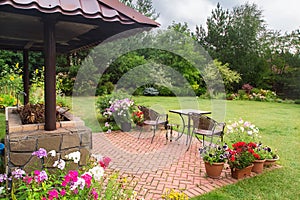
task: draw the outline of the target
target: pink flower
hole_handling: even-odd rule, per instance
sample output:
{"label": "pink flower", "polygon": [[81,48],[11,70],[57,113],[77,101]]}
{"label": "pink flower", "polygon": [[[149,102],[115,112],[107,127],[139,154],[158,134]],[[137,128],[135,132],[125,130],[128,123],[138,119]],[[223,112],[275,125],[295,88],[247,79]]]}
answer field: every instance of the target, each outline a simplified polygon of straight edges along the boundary
{"label": "pink flower", "polygon": [[92,188],[91,194],[93,195],[94,200],[97,200],[98,198],[98,194],[95,188]]}
{"label": "pink flower", "polygon": [[58,194],[59,194],[57,190],[55,189],[48,191],[49,199],[58,198]]}
{"label": "pink flower", "polygon": [[33,178],[29,176],[25,176],[23,179],[23,180],[25,183],[30,184],[32,182]]}
{"label": "pink flower", "polygon": [[60,192],[60,195],[63,196],[66,194],[66,190],[62,189]]}
{"label": "pink flower", "polygon": [[47,152],[44,148],[40,148],[39,150],[32,153],[32,155],[34,155],[40,158],[47,157]]}
{"label": "pink flower", "polygon": [[109,157],[104,157],[102,161],[99,162],[100,166],[104,168],[105,170],[106,166],[107,168],[111,160]]}
{"label": "pink flower", "polygon": [[82,175],[81,178],[84,179],[85,183],[87,187],[88,188],[89,188],[91,184],[92,176],[90,173],[86,173]]}

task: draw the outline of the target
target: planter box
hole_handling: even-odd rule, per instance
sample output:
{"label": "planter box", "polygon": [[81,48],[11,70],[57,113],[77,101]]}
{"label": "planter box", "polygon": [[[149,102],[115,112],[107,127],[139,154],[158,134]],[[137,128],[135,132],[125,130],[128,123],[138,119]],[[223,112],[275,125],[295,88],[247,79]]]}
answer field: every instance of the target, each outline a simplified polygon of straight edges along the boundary
{"label": "planter box", "polygon": [[[15,167],[21,168],[28,172],[32,169],[36,168],[35,157],[30,154],[40,148],[44,148],[48,151],[53,150],[57,151],[57,156],[56,160],[60,158],[64,159],[65,155],[75,151],[81,151],[81,158],[78,167],[86,164],[90,151],[92,148],[92,134],[91,129],[85,126],[83,121],[69,114],[67,114],[69,121],[65,121],[57,122],[57,129],[53,131],[44,131],[44,124],[31,124],[23,125],[18,113],[12,111],[16,108],[10,107],[6,109],[6,122],[5,153],[5,160],[6,172],[9,173]],[[55,160],[49,162],[49,168],[51,168]]]}
{"label": "planter box", "polygon": [[239,179],[241,179],[251,175],[251,171],[253,166],[253,164],[249,166],[242,169],[237,169],[235,168],[231,169],[231,172],[232,178]]}

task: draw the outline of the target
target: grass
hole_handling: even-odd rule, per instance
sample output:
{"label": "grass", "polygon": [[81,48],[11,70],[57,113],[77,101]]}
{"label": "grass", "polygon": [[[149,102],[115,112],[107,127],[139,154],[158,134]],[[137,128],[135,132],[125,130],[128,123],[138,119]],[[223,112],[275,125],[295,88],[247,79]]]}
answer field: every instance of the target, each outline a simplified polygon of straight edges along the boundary
{"label": "grass", "polygon": [[[217,199],[224,200],[244,199],[248,200],[255,199],[285,200],[292,199],[299,199],[300,193],[300,161],[299,157],[300,153],[300,104],[291,104],[264,102],[245,101],[226,101],[226,112],[225,121],[243,119],[251,122],[260,128],[263,143],[270,145],[272,147],[277,148],[280,158],[279,162],[283,168],[267,172],[252,178],[240,181],[235,184],[223,187],[201,196],[193,198],[193,200],[211,199],[213,200]],[[151,106],[154,108],[167,111],[171,109],[179,109],[183,107],[189,107],[196,108],[198,105],[201,110],[212,110],[212,104],[210,100],[182,98],[181,101],[173,97],[134,97],[136,103]],[[99,124],[95,120],[98,115],[94,110],[92,105],[93,99],[78,99],[80,106],[75,107],[77,111],[88,126],[92,125],[93,132],[101,131]],[[5,133],[5,118],[4,113],[0,113],[0,133],[2,138]],[[170,114],[170,121],[180,123],[180,118],[174,114]]]}

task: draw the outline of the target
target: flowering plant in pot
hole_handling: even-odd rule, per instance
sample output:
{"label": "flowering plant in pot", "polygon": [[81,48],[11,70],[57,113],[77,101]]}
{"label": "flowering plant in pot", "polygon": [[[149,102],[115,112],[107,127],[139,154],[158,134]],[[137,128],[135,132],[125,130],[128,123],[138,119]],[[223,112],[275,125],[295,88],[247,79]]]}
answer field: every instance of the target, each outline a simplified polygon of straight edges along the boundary
{"label": "flowering plant in pot", "polygon": [[261,173],[263,172],[264,162],[265,164],[265,159],[267,155],[266,152],[263,147],[261,143],[259,143],[258,145],[257,143],[255,150],[254,148],[254,153],[258,155],[260,157],[256,157],[256,158],[253,162],[254,167],[253,165],[252,171],[256,173]]}
{"label": "flowering plant in pot", "polygon": [[264,165],[268,167],[272,166],[279,158],[279,157],[275,150],[272,150],[272,148],[268,146],[264,146],[266,147],[263,147],[263,149],[265,153],[265,157],[266,161],[265,161]]}
{"label": "flowering plant in pot", "polygon": [[223,145],[216,145],[208,147],[203,147],[205,148],[200,149],[200,156],[202,156],[205,163],[206,175],[212,178],[219,178],[221,174],[222,170],[224,166],[225,160],[226,162],[228,155],[228,151],[227,153],[228,147],[226,143]]}
{"label": "flowering plant in pot", "polygon": [[254,152],[255,147],[256,149],[256,144],[251,142],[250,143],[246,143],[246,142],[241,141],[236,143],[232,144],[233,149],[229,149],[228,152],[229,152],[228,159],[228,163],[231,169],[232,175],[233,177],[238,179],[250,174],[253,166],[252,162],[256,159],[259,159],[259,155]]}
{"label": "flowering plant in pot", "polygon": [[132,118],[133,122],[137,125],[142,125],[144,121],[144,114],[141,110],[140,111],[137,107],[132,114]]}

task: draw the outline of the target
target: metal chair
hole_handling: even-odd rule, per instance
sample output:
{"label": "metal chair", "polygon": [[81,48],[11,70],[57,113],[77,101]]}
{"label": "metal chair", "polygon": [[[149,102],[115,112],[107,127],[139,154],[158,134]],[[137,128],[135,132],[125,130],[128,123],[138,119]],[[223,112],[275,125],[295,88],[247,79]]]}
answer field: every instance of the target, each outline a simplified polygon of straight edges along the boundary
{"label": "metal chair", "polygon": [[152,143],[155,136],[156,131],[159,125],[164,125],[164,127],[167,131],[168,118],[168,114],[160,114],[157,112],[144,106],[139,106],[139,109],[143,112],[144,116],[144,121],[142,125],[141,125],[139,137],[138,137],[139,139],[143,130],[144,125],[148,125],[152,126],[153,132],[153,134],[151,142]]}
{"label": "metal chair", "polygon": [[[204,146],[204,140],[205,136],[211,138],[210,145],[212,144],[213,138],[214,136],[218,136],[221,137],[221,141],[223,142],[224,129],[226,124],[224,122],[220,122],[220,123],[209,117],[208,116],[191,113],[190,116],[193,122],[193,130],[192,132],[198,140],[200,143],[201,141]],[[200,140],[199,136],[202,136],[202,141]]]}

